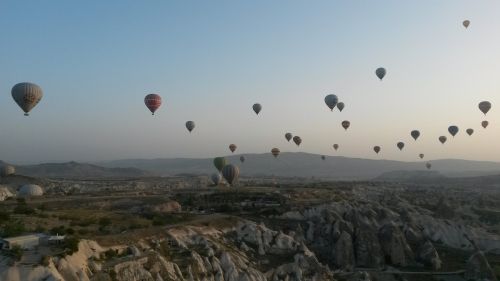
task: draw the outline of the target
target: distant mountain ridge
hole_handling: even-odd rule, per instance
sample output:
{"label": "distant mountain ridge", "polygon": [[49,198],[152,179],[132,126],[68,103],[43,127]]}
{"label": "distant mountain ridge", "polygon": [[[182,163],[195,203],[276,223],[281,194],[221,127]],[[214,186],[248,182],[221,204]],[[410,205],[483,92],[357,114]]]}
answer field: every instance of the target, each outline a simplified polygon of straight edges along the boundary
{"label": "distant mountain ridge", "polygon": [[[373,179],[384,173],[396,171],[426,171],[425,161],[415,162],[408,162],[389,160],[380,160],[344,157],[340,156],[327,156],[324,161],[318,154],[284,152],[278,158],[274,158],[270,153],[260,154],[244,154],[245,162],[241,163],[239,159],[241,155],[234,155],[226,156],[229,162],[235,164],[240,167],[241,176],[268,176],[272,175],[286,177],[313,177],[329,179]],[[170,159],[130,159],[101,162],[96,164],[106,167],[114,168],[121,167],[131,167],[165,176],[181,174],[210,174],[216,171],[213,165],[212,158],[174,158]],[[452,177],[480,176],[500,174],[500,163],[496,162],[464,160],[456,159],[432,160],[432,171],[439,171],[443,176]]]}
{"label": "distant mountain ridge", "polygon": [[143,177],[152,175],[152,173],[131,167],[124,168],[118,167],[116,168],[104,167],[92,164],[72,162],[67,162],[65,163],[51,163],[32,165],[16,166],[16,174],[40,178],[116,178]]}

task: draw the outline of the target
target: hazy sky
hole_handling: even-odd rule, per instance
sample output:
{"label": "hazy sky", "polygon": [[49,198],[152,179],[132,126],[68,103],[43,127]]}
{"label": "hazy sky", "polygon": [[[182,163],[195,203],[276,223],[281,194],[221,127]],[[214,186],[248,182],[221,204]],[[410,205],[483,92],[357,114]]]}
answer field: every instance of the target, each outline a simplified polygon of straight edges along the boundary
{"label": "hazy sky", "polygon": [[[334,155],[414,161],[422,151],[428,159],[457,158],[500,161],[500,1],[419,0],[415,1],[133,1],[38,1],[2,0],[0,4],[0,145],[0,159],[17,163],[49,161],[95,161],[127,158],[208,157],[227,154],[230,142],[238,145],[238,153],[268,152],[275,146],[284,151],[299,151]],[[12,85],[25,80],[39,84],[44,89],[44,98],[27,119],[13,101],[10,92]],[[158,92],[163,98],[163,105],[153,118],[143,103],[144,94]],[[347,105],[342,113],[329,111],[322,99],[329,93],[335,93]],[[493,107],[486,119],[476,107],[481,100],[491,100]],[[299,148],[283,139],[286,132],[300,135],[304,141]],[[381,83],[373,73],[381,65],[389,72]],[[450,124],[458,125],[462,131],[453,139],[446,132]],[[190,135],[183,125],[188,119],[196,122],[196,129]],[[417,143],[412,140],[408,132],[418,128],[422,134]],[[263,105],[262,113],[256,117],[251,108],[256,101]],[[351,127],[346,133],[340,126],[341,120],[351,120]],[[399,152],[394,144],[402,139],[407,145],[403,152]],[[444,147],[436,139],[441,135],[448,135],[449,141]],[[375,144],[383,147],[378,157],[371,149]],[[479,125],[484,118],[491,122],[485,131]],[[470,138],[464,132],[469,126],[477,132]],[[468,30],[461,25],[464,18],[472,21]],[[333,152],[332,143],[341,144],[338,152]]]}

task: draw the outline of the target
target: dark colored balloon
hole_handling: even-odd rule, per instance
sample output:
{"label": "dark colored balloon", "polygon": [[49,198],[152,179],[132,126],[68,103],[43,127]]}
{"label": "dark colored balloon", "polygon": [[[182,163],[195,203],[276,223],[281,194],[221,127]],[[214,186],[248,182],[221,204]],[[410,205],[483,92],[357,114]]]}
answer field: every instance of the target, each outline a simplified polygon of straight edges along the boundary
{"label": "dark colored balloon", "polygon": [[19,83],[13,86],[11,93],[14,100],[18,105],[26,114],[23,115],[28,116],[30,111],[39,103],[43,96],[43,92],[41,88],[36,84],[27,82],[22,82],[24,83]]}
{"label": "dark colored balloon", "polygon": [[245,157],[244,156],[240,156],[240,160],[243,164],[245,161]]}
{"label": "dark colored balloon", "polygon": [[467,29],[469,27],[470,23],[470,21],[468,20],[464,20],[463,22],[463,26]]}
{"label": "dark colored balloon", "polygon": [[376,72],[376,76],[381,80],[385,77],[386,73],[386,69],[381,67],[379,68],[377,68],[375,74]]}
{"label": "dark colored balloon", "polygon": [[192,121],[187,121],[185,125],[189,132],[193,132],[192,131],[195,127],[195,123]]}
{"label": "dark colored balloon", "polygon": [[273,148],[271,151],[272,155],[276,158],[279,156],[280,152],[281,151],[277,148]]}
{"label": "dark colored balloon", "polygon": [[426,168],[429,169],[431,169],[432,166],[431,163],[427,162],[426,164]]}
{"label": "dark colored balloon", "polygon": [[487,128],[487,127],[489,124],[489,122],[485,120],[486,121],[482,121],[481,124],[483,128]]}
{"label": "dark colored balloon", "polygon": [[154,116],[155,111],[161,106],[162,102],[162,101],[161,97],[157,94],[149,94],[145,97],[144,102],[145,104],[152,113]]}
{"label": "dark colored balloon", "polygon": [[398,142],[397,145],[397,147],[400,149],[398,150],[402,150],[404,148],[405,144],[403,142]]}
{"label": "dark colored balloon", "polygon": [[341,123],[342,127],[346,130],[350,127],[350,121],[344,120],[346,121],[344,121]]}
{"label": "dark colored balloon", "polygon": [[321,157],[322,160],[325,160],[326,158],[323,154]]}
{"label": "dark colored balloon", "polygon": [[344,110],[345,104],[342,102],[338,102],[340,103],[336,103],[338,104],[336,105],[339,111],[342,112],[343,108]]}
{"label": "dark colored balloon", "polygon": [[411,136],[415,139],[413,140],[417,140],[420,135],[420,132],[418,130],[414,130],[412,131],[411,131],[410,135],[411,133]]}
{"label": "dark colored balloon", "polygon": [[419,158],[422,159],[424,158],[424,154],[422,152],[420,155],[419,153]]}
{"label": "dark colored balloon", "polygon": [[448,131],[453,137],[459,132],[459,128],[457,126],[451,125],[453,126],[449,126]]}
{"label": "dark colored balloon", "polygon": [[298,146],[301,144],[302,140],[299,136],[294,136],[293,139],[294,143]]}
{"label": "dark colored balloon", "polygon": [[470,137],[474,132],[474,130],[472,128],[468,128],[466,131],[466,132]]}
{"label": "dark colored balloon", "polygon": [[373,150],[378,154],[381,150],[381,147],[379,146],[374,146]]}
{"label": "dark colored balloon", "polygon": [[227,162],[226,158],[222,157],[215,157],[213,161],[214,165],[219,172],[223,170],[222,169],[227,163]]}
{"label": "dark colored balloon", "polygon": [[481,102],[480,102],[478,106],[481,112],[482,112],[486,115],[491,108],[491,103],[488,101],[483,101]]}
{"label": "dark colored balloon", "polygon": [[286,132],[285,137],[288,142],[292,139],[293,135],[291,133],[287,133]]}
{"label": "dark colored balloon", "polygon": [[447,137],[445,136],[441,136],[438,138],[441,143],[443,144],[447,141]]}
{"label": "dark colored balloon", "polygon": [[327,106],[332,110],[337,105],[338,101],[338,99],[336,95],[330,94],[331,95],[327,95],[324,100]]}
{"label": "dark colored balloon", "polygon": [[333,144],[333,148],[337,151],[339,147],[339,145],[337,144]]}
{"label": "dark colored balloon", "polygon": [[222,172],[223,177],[225,178],[227,182],[231,185],[234,183],[232,182],[237,182],[239,175],[239,168],[236,166],[232,164],[228,164],[223,167]]}
{"label": "dark colored balloon", "polygon": [[263,109],[262,108],[261,104],[257,103],[256,102],[253,106],[254,113],[255,112],[258,116],[259,112]]}
{"label": "dark colored balloon", "polygon": [[230,143],[229,148],[232,153],[234,153],[235,149],[236,151],[237,146],[235,144],[231,144]]}

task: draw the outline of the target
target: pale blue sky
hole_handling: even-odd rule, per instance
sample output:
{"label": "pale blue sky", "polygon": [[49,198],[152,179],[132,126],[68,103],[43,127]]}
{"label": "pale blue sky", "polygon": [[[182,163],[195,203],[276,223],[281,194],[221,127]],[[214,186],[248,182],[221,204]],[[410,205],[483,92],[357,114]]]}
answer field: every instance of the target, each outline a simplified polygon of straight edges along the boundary
{"label": "pale blue sky", "polygon": [[[208,157],[227,154],[230,142],[238,145],[238,153],[266,152],[277,146],[283,151],[300,151],[332,155],[416,161],[418,153],[423,152],[429,159],[458,158],[500,161],[499,127],[500,85],[500,1],[420,0],[416,1],[44,1],[0,1],[0,135],[1,159],[18,163],[50,161],[95,161],[127,158]],[[10,90],[14,83],[29,81],[39,84],[44,89],[44,98],[27,119],[11,98]],[[144,105],[143,96],[155,91],[163,97],[164,104],[153,118]],[[330,112],[323,102],[324,95],[335,93],[347,104],[343,112]],[[490,100],[494,107],[487,117],[491,124],[488,130],[481,130],[480,123],[484,118],[476,106],[481,100]],[[453,123],[463,130],[444,147],[436,140]],[[283,135],[288,131],[301,136],[304,142],[299,149],[286,142]],[[383,82],[378,81],[373,72],[381,65],[389,71]],[[413,128],[421,130],[422,136],[416,144],[408,135]],[[256,101],[264,105],[261,114],[256,117],[251,108]],[[192,134],[187,133],[184,122],[194,120],[197,126]],[[339,124],[346,118],[353,126],[346,134]],[[394,145],[402,139],[408,148],[401,154]],[[370,150],[373,145],[382,145],[382,154],[377,156]],[[463,133],[468,126],[477,130],[472,138]],[[469,29],[464,29],[461,23],[465,19],[472,20]],[[335,154],[332,143],[339,143],[341,147]]]}

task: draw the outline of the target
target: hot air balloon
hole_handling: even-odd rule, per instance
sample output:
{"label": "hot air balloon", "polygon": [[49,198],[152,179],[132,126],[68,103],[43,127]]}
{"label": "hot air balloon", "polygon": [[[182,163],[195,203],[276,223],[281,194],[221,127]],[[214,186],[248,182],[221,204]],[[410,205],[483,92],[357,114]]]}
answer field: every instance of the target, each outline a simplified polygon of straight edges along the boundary
{"label": "hot air balloon", "polygon": [[398,150],[402,150],[404,148],[405,144],[403,142],[398,142],[397,145],[397,147],[400,149]]}
{"label": "hot air balloon", "polygon": [[262,109],[262,108],[261,104],[257,103],[255,103],[252,108],[253,108],[254,112],[258,115],[259,113]]}
{"label": "hot air balloon", "polygon": [[327,95],[324,100],[327,106],[333,111],[333,108],[337,105],[338,99],[336,95],[330,94],[331,95]]}
{"label": "hot air balloon", "polygon": [[228,164],[223,167],[222,172],[223,177],[225,178],[227,182],[231,185],[234,183],[232,182],[237,182],[239,175],[239,168],[236,166],[232,164]]}
{"label": "hot air balloon", "polygon": [[350,127],[350,121],[344,120],[346,121],[344,121],[341,123],[342,127],[346,130]]}
{"label": "hot air balloon", "polygon": [[466,28],[468,28],[469,24],[470,26],[470,21],[468,20],[464,20],[463,22],[463,26]]}
{"label": "hot air balloon", "polygon": [[381,80],[385,77],[386,73],[386,69],[382,67],[378,68],[377,67],[375,74],[376,72],[376,76]]}
{"label": "hot air balloon", "polygon": [[280,152],[281,151],[277,148],[273,148],[271,151],[272,155],[276,158],[279,156]]}
{"label": "hot air balloon", "polygon": [[26,82],[22,82],[24,83],[19,83],[13,86],[11,93],[14,100],[18,105],[26,114],[23,115],[28,116],[30,111],[39,103],[43,96],[43,92],[41,88],[37,85],[32,83]]}
{"label": "hot air balloon", "polygon": [[302,140],[299,136],[294,136],[293,139],[294,143],[298,146],[301,144]]}
{"label": "hot air balloon", "polygon": [[483,101],[481,102],[480,102],[478,106],[481,112],[482,112],[486,115],[491,108],[491,103],[488,101]]}
{"label": "hot air balloon", "polygon": [[149,94],[145,96],[144,102],[147,107],[152,113],[153,116],[155,112],[161,105],[162,101],[161,96],[160,96],[157,94]]}
{"label": "hot air balloon", "polygon": [[326,156],[325,155],[321,155],[321,159],[324,160],[326,159]]}
{"label": "hot air balloon", "polygon": [[420,135],[420,132],[418,130],[415,130],[411,131],[410,135],[411,133],[411,135],[414,139],[416,141]]}
{"label": "hot air balloon", "polygon": [[240,156],[240,160],[243,164],[245,161],[245,157],[244,156]]}
{"label": "hot air balloon", "polygon": [[447,137],[445,136],[441,136],[440,135],[439,140],[443,145],[447,140]]}
{"label": "hot air balloon", "polygon": [[431,169],[432,166],[431,163],[427,162],[426,164],[426,168],[429,169]]}
{"label": "hot air balloon", "polygon": [[423,159],[424,158],[424,154],[422,153],[420,153],[419,156],[420,159]]}
{"label": "hot air balloon", "polygon": [[286,133],[285,136],[286,140],[289,142],[292,138],[293,137],[291,133]]}
{"label": "hot air balloon", "polygon": [[343,108],[344,110],[345,104],[342,102],[338,102],[340,103],[336,103],[338,104],[336,105],[339,111],[342,112]]}
{"label": "hot air balloon", "polygon": [[223,170],[222,169],[227,163],[227,162],[226,158],[222,157],[215,157],[213,161],[214,165],[219,172]]}
{"label": "hot air balloon", "polygon": [[337,144],[333,144],[333,148],[337,151],[339,147],[339,145]]}
{"label": "hot air balloon", "polygon": [[235,144],[231,144],[230,143],[229,148],[232,153],[234,153],[235,149],[236,151],[237,146]]}
{"label": "hot air balloon", "polygon": [[195,128],[195,124],[194,121],[187,121],[185,125],[189,132],[191,133],[191,131]]}
{"label": "hot air balloon", "polygon": [[466,131],[466,132],[470,137],[474,132],[474,130],[472,128],[468,128]]}
{"label": "hot air balloon", "polygon": [[374,146],[373,149],[377,154],[380,152],[381,148],[380,146]]}
{"label": "hot air balloon", "polygon": [[221,183],[222,177],[220,174],[221,173],[214,173],[211,175],[211,179],[212,181],[215,185],[219,185],[220,181]]}
{"label": "hot air balloon", "polygon": [[487,127],[489,124],[489,122],[485,120],[486,121],[482,121],[481,124],[483,128],[487,128]]}
{"label": "hot air balloon", "polygon": [[448,131],[453,137],[459,132],[459,128],[457,126],[451,125],[453,126],[449,126]]}

